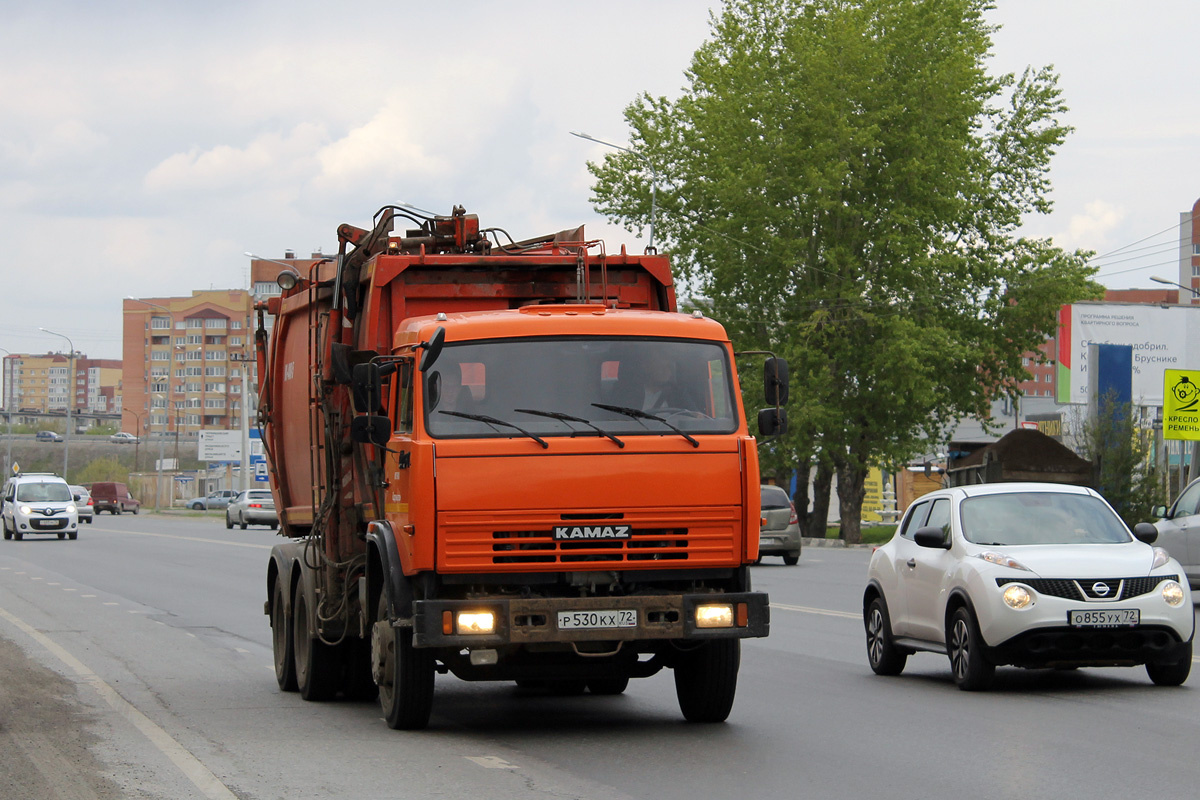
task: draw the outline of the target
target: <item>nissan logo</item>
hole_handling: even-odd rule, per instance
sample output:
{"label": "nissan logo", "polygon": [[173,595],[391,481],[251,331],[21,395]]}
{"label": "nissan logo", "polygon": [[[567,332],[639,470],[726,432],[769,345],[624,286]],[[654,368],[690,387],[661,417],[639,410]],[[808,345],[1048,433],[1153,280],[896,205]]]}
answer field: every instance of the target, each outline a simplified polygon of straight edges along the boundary
{"label": "nissan logo", "polygon": [[1105,582],[1097,582],[1092,585],[1092,591],[1098,596],[1103,597],[1109,594],[1110,588]]}

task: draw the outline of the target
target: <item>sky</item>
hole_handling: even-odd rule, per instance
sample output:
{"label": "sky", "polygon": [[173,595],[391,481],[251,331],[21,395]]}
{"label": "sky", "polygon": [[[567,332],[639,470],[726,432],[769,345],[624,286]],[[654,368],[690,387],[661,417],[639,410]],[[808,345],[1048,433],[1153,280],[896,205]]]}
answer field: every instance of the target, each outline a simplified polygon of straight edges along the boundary
{"label": "sky", "polygon": [[[249,251],[268,258],[337,251],[336,227],[344,221],[365,228],[379,207],[400,202],[445,215],[455,204],[521,239],[586,224],[588,235],[640,253],[646,240],[607,223],[591,209],[587,161],[602,159],[609,148],[569,135],[574,129],[620,145],[629,142],[622,111],[641,94],[678,96],[692,54],[710,33],[709,12],[722,6],[705,0],[607,0],[601,4],[539,0],[432,2],[212,0],[0,1],[0,233],[0,350],[41,353],[66,348],[62,334],[90,358],[120,358],[123,297],[187,296],[196,289],[248,287]],[[1154,287],[1150,275],[1177,280],[1178,216],[1200,198],[1200,106],[1191,90],[1200,76],[1200,51],[1193,43],[1200,7],[1191,0],[998,0],[992,67],[997,74],[1053,64],[1070,110],[1064,120],[1076,129],[1052,163],[1054,213],[1027,221],[1023,232],[1099,253],[1100,280],[1112,288]]]}

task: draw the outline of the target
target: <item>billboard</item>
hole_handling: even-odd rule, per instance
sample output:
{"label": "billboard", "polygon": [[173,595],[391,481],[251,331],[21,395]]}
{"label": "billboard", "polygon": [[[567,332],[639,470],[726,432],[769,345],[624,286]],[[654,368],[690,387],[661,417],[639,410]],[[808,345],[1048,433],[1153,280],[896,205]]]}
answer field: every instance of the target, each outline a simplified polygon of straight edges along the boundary
{"label": "billboard", "polygon": [[1200,307],[1121,303],[1085,303],[1064,306],[1060,311],[1057,368],[1057,400],[1061,403],[1088,403],[1088,346],[1093,344],[1126,345],[1132,347],[1132,400],[1135,405],[1162,406],[1164,397],[1164,369],[1200,368]]}

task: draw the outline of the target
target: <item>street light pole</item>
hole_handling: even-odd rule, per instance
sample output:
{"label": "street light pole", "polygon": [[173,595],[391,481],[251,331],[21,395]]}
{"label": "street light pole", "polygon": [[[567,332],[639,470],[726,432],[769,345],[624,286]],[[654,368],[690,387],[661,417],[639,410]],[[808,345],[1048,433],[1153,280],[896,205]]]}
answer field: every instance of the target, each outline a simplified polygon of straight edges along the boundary
{"label": "street light pole", "polygon": [[129,409],[123,409],[123,413],[129,413],[135,416],[135,455],[134,472],[139,472],[139,459],[140,439],[142,431],[141,414]]}
{"label": "street light pole", "polygon": [[66,339],[70,348],[68,382],[68,395],[66,415],[66,431],[64,442],[63,479],[70,481],[67,475],[69,460],[69,445],[71,437],[72,427],[71,411],[75,398],[75,377],[74,373],[75,351],[71,339],[63,334],[42,327],[38,330]]}
{"label": "street light pole", "polygon": [[[167,405],[169,398],[159,394],[153,394],[152,398],[163,398],[163,431],[159,438],[159,455],[157,465],[157,470],[155,494],[155,511],[160,511],[160,497],[161,491],[165,441],[167,434]],[[153,402],[151,405],[151,419],[153,415]]]}
{"label": "street light pole", "polygon": [[1200,298],[1200,290],[1156,276],[1151,276],[1149,280],[1162,284],[1178,287],[1191,293],[1194,298]]}
{"label": "street light pole", "polygon": [[658,176],[651,163],[647,157],[628,147],[602,140],[583,132],[570,131],[571,135],[629,153],[642,161],[651,175],[651,206],[649,228],[649,239],[646,254],[657,252],[654,246],[654,227],[656,212],[656,185],[658,181]]}
{"label": "street light pole", "polygon": [[[11,444],[12,440],[11,419],[12,412],[6,400],[5,405],[5,413],[7,426],[6,439],[6,453],[4,474],[7,475],[11,469],[12,458],[11,457]],[[12,356],[11,352],[1,347],[0,351],[4,352],[6,356]]]}

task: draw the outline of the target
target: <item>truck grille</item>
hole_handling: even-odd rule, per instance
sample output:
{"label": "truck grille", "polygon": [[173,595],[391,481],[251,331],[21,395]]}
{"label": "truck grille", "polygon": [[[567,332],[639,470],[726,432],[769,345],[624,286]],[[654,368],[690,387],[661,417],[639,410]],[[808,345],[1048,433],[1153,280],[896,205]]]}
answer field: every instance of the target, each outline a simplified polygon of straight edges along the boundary
{"label": "truck grille", "polygon": [[[621,524],[630,526],[628,538],[555,540],[553,530],[567,521],[573,525],[589,525],[575,515],[551,516],[536,520],[508,520],[511,527],[498,528],[495,518],[486,521],[475,514],[445,514],[439,527],[439,562],[449,571],[473,571],[506,567],[514,569],[554,570],[559,568],[588,569],[651,567],[656,562],[684,562],[691,566],[727,566],[740,562],[740,518],[735,509],[700,512],[690,509],[673,514],[655,514],[653,518],[638,519],[635,515],[622,515]],[[596,514],[591,525],[598,527],[611,524],[612,520]],[[681,524],[664,525],[664,517]]]}

